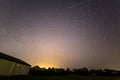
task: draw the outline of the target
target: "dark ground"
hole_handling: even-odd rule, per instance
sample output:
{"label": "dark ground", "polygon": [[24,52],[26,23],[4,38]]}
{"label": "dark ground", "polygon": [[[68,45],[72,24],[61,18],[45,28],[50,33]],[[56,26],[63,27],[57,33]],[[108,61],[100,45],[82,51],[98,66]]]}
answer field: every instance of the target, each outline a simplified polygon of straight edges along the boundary
{"label": "dark ground", "polygon": [[83,76],[73,75],[59,76],[35,76],[29,75],[27,76],[0,76],[0,80],[120,80],[120,77],[108,77],[106,76],[107,77],[103,76],[105,77],[101,76]]}

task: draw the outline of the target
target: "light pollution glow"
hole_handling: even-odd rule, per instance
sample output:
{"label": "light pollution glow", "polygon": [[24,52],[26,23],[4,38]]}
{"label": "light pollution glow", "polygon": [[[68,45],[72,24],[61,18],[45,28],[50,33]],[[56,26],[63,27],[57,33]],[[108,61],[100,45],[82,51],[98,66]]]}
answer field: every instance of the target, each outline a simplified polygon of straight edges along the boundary
{"label": "light pollution glow", "polygon": [[120,69],[120,62],[119,64],[120,58],[120,22],[119,24],[120,19],[119,15],[120,9],[120,1],[118,0],[0,0],[0,52],[4,52],[5,53],[16,57],[25,61],[29,63],[33,66],[34,65],[38,65],[41,67],[59,67],[68,68],[66,67],[73,68],[87,67],[90,68],[109,68]]}

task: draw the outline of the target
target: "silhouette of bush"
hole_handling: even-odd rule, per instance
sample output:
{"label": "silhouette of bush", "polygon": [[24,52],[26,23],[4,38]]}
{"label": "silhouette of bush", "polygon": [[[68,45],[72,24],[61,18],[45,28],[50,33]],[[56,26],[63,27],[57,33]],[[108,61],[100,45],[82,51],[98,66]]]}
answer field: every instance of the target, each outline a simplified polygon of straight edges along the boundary
{"label": "silhouette of bush", "polygon": [[35,66],[31,68],[29,72],[29,74],[35,75],[39,75],[40,74],[41,68],[39,66]]}
{"label": "silhouette of bush", "polygon": [[75,69],[73,70],[75,74],[82,75],[88,75],[89,73],[88,69],[85,67],[84,67],[80,69]]}

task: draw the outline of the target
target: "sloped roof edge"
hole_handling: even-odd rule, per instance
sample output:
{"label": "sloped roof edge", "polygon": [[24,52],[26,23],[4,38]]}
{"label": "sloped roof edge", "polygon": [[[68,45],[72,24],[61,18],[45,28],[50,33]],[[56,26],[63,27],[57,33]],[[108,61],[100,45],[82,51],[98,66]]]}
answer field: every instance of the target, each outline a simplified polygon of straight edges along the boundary
{"label": "sloped roof edge", "polygon": [[1,52],[0,53],[0,58],[12,61],[18,63],[23,64],[28,66],[32,66],[31,65],[27,63],[22,60],[16,58],[9,55],[5,54]]}

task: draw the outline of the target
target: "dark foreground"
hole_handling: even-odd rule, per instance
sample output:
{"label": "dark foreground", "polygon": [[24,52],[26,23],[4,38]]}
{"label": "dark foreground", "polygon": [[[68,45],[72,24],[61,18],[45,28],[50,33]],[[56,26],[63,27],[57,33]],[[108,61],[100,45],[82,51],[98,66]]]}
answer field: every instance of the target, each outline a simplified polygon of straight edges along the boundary
{"label": "dark foreground", "polygon": [[120,77],[109,77],[105,76],[107,77],[103,76],[105,77],[99,76],[83,76],[73,75],[59,76],[34,76],[31,75],[27,76],[11,76],[13,77],[7,76],[8,77],[2,76],[1,75],[0,80],[120,80]]}

